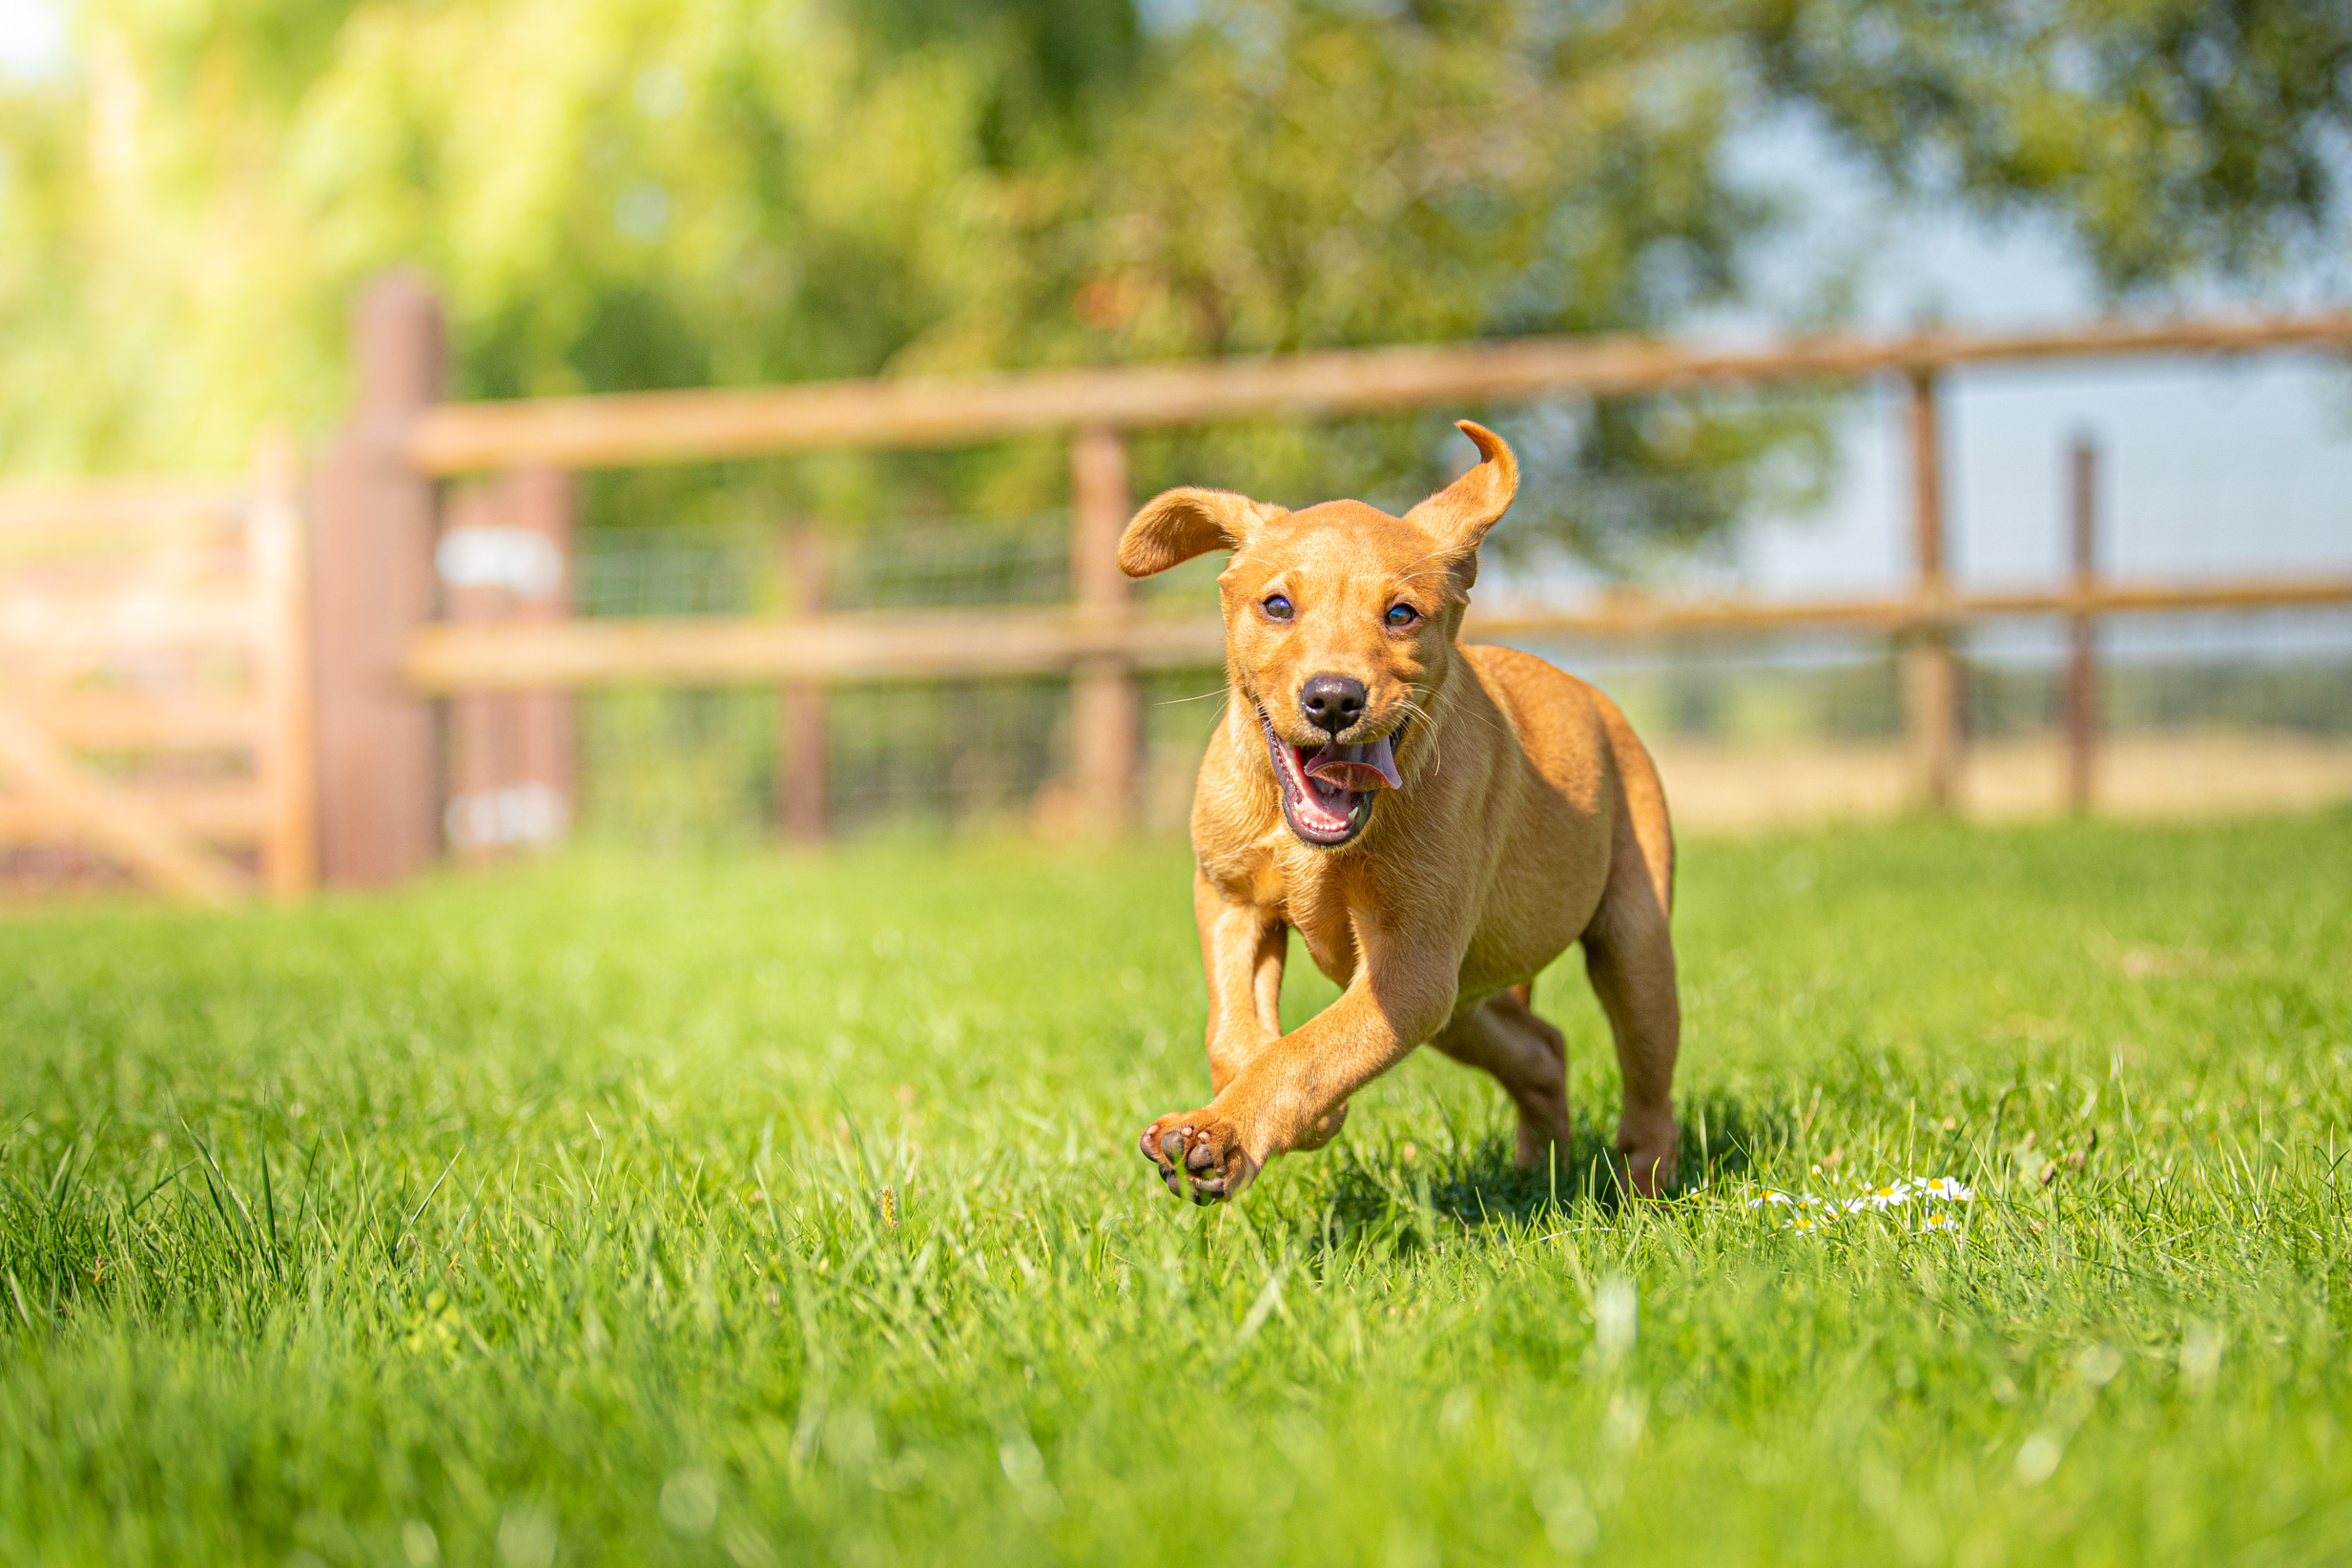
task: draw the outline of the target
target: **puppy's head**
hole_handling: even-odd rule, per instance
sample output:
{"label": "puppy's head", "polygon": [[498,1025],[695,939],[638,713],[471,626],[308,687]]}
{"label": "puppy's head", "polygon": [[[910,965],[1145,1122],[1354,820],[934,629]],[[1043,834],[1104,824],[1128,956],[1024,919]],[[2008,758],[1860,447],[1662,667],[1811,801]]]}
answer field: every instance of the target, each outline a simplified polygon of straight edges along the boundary
{"label": "puppy's head", "polygon": [[1212,549],[1231,549],[1233,558],[1220,577],[1229,674],[1242,696],[1255,705],[1289,827],[1300,839],[1324,848],[1346,844],[1364,830],[1380,791],[1403,787],[1394,758],[1397,740],[1452,673],[1459,624],[1477,567],[1477,547],[1516,494],[1516,464],[1507,445],[1485,427],[1458,422],[1482,455],[1475,468],[1398,519],[1355,501],[1333,501],[1293,512],[1229,492],[1198,488],[1170,489],[1143,506],[1120,542],[1119,565],[1132,577],[1151,575]]}

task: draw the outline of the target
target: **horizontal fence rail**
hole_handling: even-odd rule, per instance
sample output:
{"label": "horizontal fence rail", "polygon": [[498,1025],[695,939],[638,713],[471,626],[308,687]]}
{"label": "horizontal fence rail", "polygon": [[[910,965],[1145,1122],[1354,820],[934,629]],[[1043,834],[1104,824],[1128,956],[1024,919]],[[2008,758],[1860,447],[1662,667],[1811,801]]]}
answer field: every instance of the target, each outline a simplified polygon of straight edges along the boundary
{"label": "horizontal fence rail", "polygon": [[13,534],[112,527],[147,531],[171,530],[194,522],[227,522],[237,518],[251,504],[251,494],[242,487],[184,482],[119,482],[11,485],[0,490],[0,544]]}
{"label": "horizontal fence rail", "polygon": [[442,476],[506,466],[609,467],[828,449],[942,447],[1081,427],[1133,429],[1266,416],[1304,417],[1389,412],[1459,401],[1523,400],[1553,394],[1625,395],[1701,385],[1914,375],[1969,365],[2187,352],[2209,353],[2352,345],[2352,313],[2279,319],[2160,323],[2104,323],[2078,330],[2000,335],[1938,332],[1894,338],[1826,336],[1750,348],[1703,349],[1636,338],[1535,338],[1473,344],[1367,349],[1113,368],[809,383],[760,389],[689,390],[434,405],[417,417],[407,439],[407,454],[422,471]]}
{"label": "horizontal fence rail", "polygon": [[[1223,663],[1224,629],[1218,618],[1146,612],[1109,622],[1063,609],[1018,608],[1001,610],[827,614],[789,621],[767,617],[719,616],[435,626],[414,639],[405,669],[418,689],[436,693],[587,688],[643,682],[703,685],[777,681],[830,683],[975,678],[1066,672],[1093,659],[1115,658],[1139,670],[1194,669]],[[1723,633],[1825,626],[1905,633],[2007,616],[2076,616],[2352,605],[2352,577],[2329,580],[2198,584],[2111,584],[2093,588],[1951,594],[1942,599],[1867,599],[1804,602],[1666,602],[1613,599],[1585,609],[1474,613],[1464,626],[1464,639]]]}

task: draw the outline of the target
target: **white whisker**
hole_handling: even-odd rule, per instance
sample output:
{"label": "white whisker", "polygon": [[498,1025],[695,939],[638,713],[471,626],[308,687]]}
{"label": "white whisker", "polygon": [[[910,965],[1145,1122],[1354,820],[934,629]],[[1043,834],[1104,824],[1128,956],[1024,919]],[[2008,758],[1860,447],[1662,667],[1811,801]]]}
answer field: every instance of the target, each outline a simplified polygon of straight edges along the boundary
{"label": "white whisker", "polygon": [[1202,700],[1220,695],[1230,695],[1230,687],[1222,687],[1189,696],[1163,699],[1153,706],[1169,706]]}

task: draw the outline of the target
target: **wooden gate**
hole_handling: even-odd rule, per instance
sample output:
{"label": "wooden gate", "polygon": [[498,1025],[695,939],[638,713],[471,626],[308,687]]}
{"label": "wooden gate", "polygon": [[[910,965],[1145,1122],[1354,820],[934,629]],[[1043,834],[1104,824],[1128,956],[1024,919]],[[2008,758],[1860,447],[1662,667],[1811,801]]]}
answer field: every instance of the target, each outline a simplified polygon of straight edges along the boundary
{"label": "wooden gate", "polygon": [[175,898],[220,905],[258,886],[288,897],[311,886],[314,861],[306,605],[298,459],[290,441],[264,442],[245,485],[157,482],[0,487],[0,861],[15,883],[131,879]]}

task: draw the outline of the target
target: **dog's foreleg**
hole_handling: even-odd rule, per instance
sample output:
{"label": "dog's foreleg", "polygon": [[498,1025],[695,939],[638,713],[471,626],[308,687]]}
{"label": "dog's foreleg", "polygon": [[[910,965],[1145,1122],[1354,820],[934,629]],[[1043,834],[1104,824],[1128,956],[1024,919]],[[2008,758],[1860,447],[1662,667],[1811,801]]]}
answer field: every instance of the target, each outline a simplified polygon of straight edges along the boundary
{"label": "dog's foreleg", "polygon": [[1279,999],[1289,946],[1289,928],[1277,914],[1264,906],[1236,899],[1204,876],[1195,876],[1194,899],[1208,1001],[1205,1042],[1213,1093],[1220,1093],[1251,1060],[1280,1037]]}
{"label": "dog's foreleg", "polygon": [[1396,950],[1399,944],[1375,939],[1365,943],[1364,961],[1343,996],[1299,1029],[1263,1047],[1219,1090],[1209,1106],[1159,1118],[1142,1135],[1143,1149],[1175,1191],[1187,1180],[1196,1203],[1235,1197],[1276,1154],[1311,1145],[1351,1094],[1437,1031],[1454,1008],[1457,958],[1447,951]]}
{"label": "dog's foreleg", "polygon": [[[1248,1063],[1281,1038],[1280,997],[1290,934],[1287,922],[1264,907],[1235,901],[1203,877],[1195,884],[1196,916],[1202,939],[1205,970],[1210,1001],[1206,1041],[1213,1094],[1221,1094]],[[1330,1109],[1290,1146],[1301,1149],[1320,1147],[1338,1132],[1348,1111],[1344,1100]]]}

